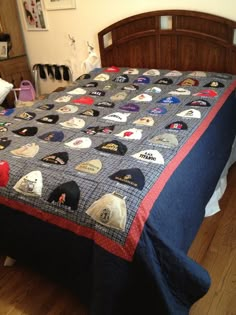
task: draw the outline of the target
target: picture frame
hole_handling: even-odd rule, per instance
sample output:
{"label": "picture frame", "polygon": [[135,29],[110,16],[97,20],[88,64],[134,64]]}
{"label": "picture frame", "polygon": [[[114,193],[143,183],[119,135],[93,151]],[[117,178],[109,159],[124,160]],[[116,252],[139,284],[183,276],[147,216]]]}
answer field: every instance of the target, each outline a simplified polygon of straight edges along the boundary
{"label": "picture frame", "polygon": [[28,31],[43,31],[48,30],[46,18],[44,8],[43,0],[20,0],[20,5],[22,13],[22,17],[24,21],[25,27]]}
{"label": "picture frame", "polygon": [[44,2],[46,10],[58,10],[75,9],[76,7],[76,0],[44,0]]}
{"label": "picture frame", "polygon": [[8,58],[8,42],[2,41],[0,41],[0,59],[4,59]]}

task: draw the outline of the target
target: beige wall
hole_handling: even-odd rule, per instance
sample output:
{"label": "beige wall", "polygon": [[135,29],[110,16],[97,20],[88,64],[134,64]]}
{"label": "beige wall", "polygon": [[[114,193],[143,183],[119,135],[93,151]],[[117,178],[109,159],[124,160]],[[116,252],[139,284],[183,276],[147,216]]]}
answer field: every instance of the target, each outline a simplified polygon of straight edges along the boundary
{"label": "beige wall", "polygon": [[[170,0],[166,1],[150,0],[101,0],[97,1],[93,0],[88,1],[84,0],[76,0],[76,9],[68,10],[44,11],[48,26],[48,31],[27,31],[23,22],[22,25],[27,51],[31,67],[37,63],[68,64],[72,70],[74,80],[83,72],[81,69],[81,62],[87,57],[87,41],[94,46],[98,54],[97,33],[108,25],[131,15],[154,10],[173,9],[183,9],[200,11],[219,15],[236,21],[236,4],[235,0],[214,0],[210,1],[202,0]],[[43,93],[53,89],[51,85],[47,82],[40,87]],[[72,46],[69,35],[75,39],[75,44]],[[21,20],[23,21],[22,9],[20,10]],[[61,86],[61,82],[55,82],[56,86]],[[18,4],[23,0],[17,0]]]}

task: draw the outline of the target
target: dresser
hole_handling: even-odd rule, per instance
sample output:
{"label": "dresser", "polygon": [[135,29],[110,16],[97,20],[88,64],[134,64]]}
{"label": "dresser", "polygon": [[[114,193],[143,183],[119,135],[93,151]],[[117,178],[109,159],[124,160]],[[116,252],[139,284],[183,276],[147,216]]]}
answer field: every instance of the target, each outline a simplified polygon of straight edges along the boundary
{"label": "dresser", "polygon": [[[16,0],[0,0],[0,31],[6,33],[10,34],[12,46],[6,59],[0,59],[0,77],[5,80],[11,83],[16,87],[19,87],[21,80],[32,80],[32,76],[27,57],[22,32]],[[7,97],[4,103],[6,107],[14,107],[14,96],[13,92],[10,92]]]}

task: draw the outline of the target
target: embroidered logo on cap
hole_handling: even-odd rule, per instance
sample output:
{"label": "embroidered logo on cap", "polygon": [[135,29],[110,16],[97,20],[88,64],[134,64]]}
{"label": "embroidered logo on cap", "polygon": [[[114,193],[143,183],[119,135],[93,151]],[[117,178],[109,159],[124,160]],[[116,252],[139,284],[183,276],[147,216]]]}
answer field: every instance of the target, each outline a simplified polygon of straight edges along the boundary
{"label": "embroidered logo on cap", "polygon": [[143,150],[139,152],[132,155],[131,156],[139,160],[141,160],[147,162],[159,164],[164,164],[164,159],[162,155],[156,150]]}
{"label": "embroidered logo on cap", "polygon": [[187,78],[183,80],[176,85],[185,86],[197,86],[199,85],[199,81],[195,79],[189,78]]}
{"label": "embroidered logo on cap", "polygon": [[24,113],[20,113],[15,116],[16,119],[20,119],[28,121],[33,120],[36,115],[35,113],[29,112],[22,112]]}
{"label": "embroidered logo on cap", "polygon": [[143,117],[139,118],[140,119],[134,121],[133,124],[141,125],[152,126],[154,125],[154,119],[151,117]]}
{"label": "embroidered logo on cap", "polygon": [[183,75],[182,74],[181,72],[176,70],[173,70],[169,72],[165,75],[167,76],[171,76],[176,77]]}
{"label": "embroidered logo on cap", "polygon": [[120,170],[109,176],[110,179],[115,180],[123,184],[125,184],[138,189],[141,190],[142,190],[145,184],[145,178],[142,172],[139,168],[132,168],[130,169],[126,169]]}
{"label": "embroidered logo on cap", "polygon": [[141,84],[149,84],[150,82],[150,78],[146,76],[142,75],[143,76],[140,76],[136,79],[132,82],[134,83]]}
{"label": "embroidered logo on cap", "polygon": [[61,142],[64,138],[64,133],[61,131],[51,131],[39,136],[38,138],[45,141],[52,142]]}
{"label": "embroidered logo on cap", "polygon": [[42,194],[43,180],[41,171],[33,171],[24,176],[15,184],[13,188],[18,192],[28,196],[36,197],[40,197]]}
{"label": "embroidered logo on cap", "polygon": [[37,119],[37,121],[43,123],[54,124],[59,120],[59,116],[57,115],[49,115],[45,116],[41,118]]}
{"label": "embroidered logo on cap", "polygon": [[15,130],[12,131],[12,132],[20,136],[33,136],[37,133],[38,129],[37,127],[25,127]]}
{"label": "embroidered logo on cap", "polygon": [[121,132],[117,134],[115,134],[116,136],[129,139],[136,140],[140,140],[142,137],[142,131],[144,130],[140,129],[132,128],[130,129],[128,129]]}
{"label": "embroidered logo on cap", "polygon": [[81,132],[83,132],[89,135],[94,135],[98,133],[111,134],[115,127],[114,125],[110,126],[106,126],[102,127],[98,126],[93,127],[89,127],[86,129]]}
{"label": "embroidered logo on cap", "polygon": [[106,116],[102,117],[102,119],[110,120],[120,122],[126,122],[128,117],[131,114],[129,113],[125,113],[115,112]]}
{"label": "embroidered logo on cap", "polygon": [[147,112],[152,115],[162,115],[166,113],[167,113],[167,109],[165,107],[161,106],[157,107],[156,107],[149,110]]}
{"label": "embroidered logo on cap", "polygon": [[88,105],[92,105],[94,103],[94,99],[92,97],[86,96],[85,96],[72,100],[73,103],[83,104]]}
{"label": "embroidered logo on cap", "polygon": [[204,85],[204,87],[220,88],[224,87],[224,84],[218,81],[212,81]]}
{"label": "embroidered logo on cap", "polygon": [[173,122],[165,127],[165,129],[181,130],[186,130],[187,128],[187,124],[185,122],[181,121],[177,121]]}
{"label": "embroidered logo on cap", "polygon": [[178,140],[176,136],[172,134],[168,133],[164,133],[156,136],[149,140],[150,143],[160,145],[164,147],[171,148],[176,147],[178,144]]}
{"label": "embroidered logo on cap", "polygon": [[93,159],[95,160],[91,160],[84,162],[83,162],[79,164],[75,167],[76,170],[82,172],[92,174],[96,174],[101,170],[102,166],[102,162],[98,159]]}
{"label": "embroidered logo on cap", "polygon": [[113,101],[120,101],[124,100],[127,96],[127,93],[124,91],[120,92],[119,92],[114,95],[113,95],[109,98]]}
{"label": "embroidered logo on cap", "polygon": [[139,102],[148,102],[152,101],[152,96],[145,93],[141,93],[143,94],[140,94],[133,98],[131,100]]}
{"label": "embroidered logo on cap", "polygon": [[75,95],[79,94],[83,95],[86,94],[86,90],[79,87],[77,88],[76,88],[67,92],[69,94],[73,94],[71,95],[77,94]]}
{"label": "embroidered logo on cap", "polygon": [[27,157],[32,158],[37,154],[39,150],[39,146],[35,143],[29,143],[17,149],[11,150],[11,153],[14,155],[22,157]]}
{"label": "embroidered logo on cap", "polygon": [[120,195],[116,193],[111,193],[113,194],[106,194],[92,204],[86,211],[87,214],[97,222],[110,228],[114,228],[120,230],[125,230],[125,228],[127,217],[127,211],[125,202],[125,198],[124,198]]}
{"label": "embroidered logo on cap", "polygon": [[108,74],[102,73],[98,75],[94,78],[94,80],[99,81],[105,81],[109,80],[110,76]]}
{"label": "embroidered logo on cap", "polygon": [[147,88],[149,89],[145,90],[145,92],[155,94],[159,94],[162,90],[158,87],[150,87],[152,88]]}
{"label": "embroidered logo on cap", "polygon": [[78,107],[74,105],[70,105],[68,104],[56,110],[58,112],[62,114],[73,113],[77,112],[78,111]]}
{"label": "embroidered logo on cap", "polygon": [[113,79],[114,82],[119,83],[124,83],[129,82],[129,77],[125,74],[117,76],[115,79]]}
{"label": "embroidered logo on cap", "polygon": [[190,102],[186,104],[186,106],[190,106],[205,107],[210,107],[211,105],[209,102],[203,99],[197,99],[199,100],[195,100]]}
{"label": "embroidered logo on cap", "polygon": [[84,87],[89,88],[97,87],[98,83],[96,82],[90,82],[86,84],[85,83]]}
{"label": "embroidered logo on cap", "polygon": [[75,181],[70,181],[60,185],[54,190],[51,193],[48,199],[48,202],[52,203],[60,208],[64,208],[66,210],[77,210],[80,197],[80,191],[79,187]]}
{"label": "embroidered logo on cap", "polygon": [[44,104],[38,107],[37,108],[37,109],[42,110],[50,110],[54,108],[54,104]]}
{"label": "embroidered logo on cap", "polygon": [[129,103],[124,105],[123,105],[119,107],[121,109],[127,111],[133,112],[137,112],[141,109],[140,108],[137,104]]}
{"label": "embroidered logo on cap", "polygon": [[126,74],[135,75],[139,73],[139,70],[135,68],[130,68],[126,70],[122,73]]}
{"label": "embroidered logo on cap", "polygon": [[99,112],[98,110],[91,109],[87,110],[86,110],[78,114],[84,116],[95,117],[99,116]]}
{"label": "embroidered logo on cap", "polygon": [[97,147],[95,147],[95,149],[108,153],[120,155],[124,156],[127,150],[127,147],[122,143],[116,140],[112,140],[114,141],[110,141],[103,143]]}
{"label": "embroidered logo on cap", "polygon": [[201,118],[201,112],[199,110],[193,109],[188,109],[190,110],[185,110],[177,114],[177,116],[183,117],[186,118]]}
{"label": "embroidered logo on cap", "polygon": [[103,71],[108,72],[119,72],[120,70],[118,67],[112,66],[107,68]]}
{"label": "embroidered logo on cap", "polygon": [[134,84],[130,84],[125,86],[122,88],[122,90],[135,91],[139,89],[139,86],[138,86]]}
{"label": "embroidered logo on cap", "polygon": [[90,138],[84,137],[79,137],[77,138],[65,143],[65,145],[71,148],[72,149],[84,149],[89,148],[92,144],[92,142]]}
{"label": "embroidered logo on cap", "polygon": [[167,85],[173,84],[173,80],[169,78],[162,78],[158,80],[154,83],[156,84]]}
{"label": "embroidered logo on cap", "polygon": [[98,97],[105,96],[105,92],[100,90],[98,90],[90,92],[90,95],[97,97],[98,95]]}
{"label": "embroidered logo on cap", "polygon": [[64,122],[62,122],[59,124],[66,128],[74,128],[79,129],[84,127],[85,125],[85,121],[82,119],[74,117],[72,117],[72,118]]}
{"label": "embroidered logo on cap", "polygon": [[143,73],[143,75],[154,76],[160,75],[160,71],[156,69],[150,69],[146,71]]}
{"label": "embroidered logo on cap", "polygon": [[176,97],[172,96],[168,97],[166,97],[161,99],[161,100],[158,101],[158,103],[169,104],[176,104],[180,103],[180,99]]}
{"label": "embroidered logo on cap", "polygon": [[61,103],[65,102],[65,103],[69,102],[72,98],[74,96],[70,95],[65,95],[61,96],[54,101]]}
{"label": "embroidered logo on cap", "polygon": [[103,101],[96,103],[95,106],[105,108],[112,108],[116,105],[114,103],[107,101]]}
{"label": "embroidered logo on cap", "polygon": [[201,91],[194,94],[192,95],[197,96],[202,96],[212,98],[218,96],[218,93],[216,91],[208,89],[204,90],[201,90]]}
{"label": "embroidered logo on cap", "polygon": [[11,139],[10,141],[7,137],[4,137],[0,138],[0,150],[3,150],[11,144]]}
{"label": "embroidered logo on cap", "polygon": [[183,88],[177,88],[176,90],[168,92],[168,94],[173,95],[189,95],[192,93],[188,90]]}
{"label": "embroidered logo on cap", "polygon": [[67,152],[58,152],[46,156],[41,159],[44,162],[52,164],[61,165],[66,165],[68,161],[69,157]]}

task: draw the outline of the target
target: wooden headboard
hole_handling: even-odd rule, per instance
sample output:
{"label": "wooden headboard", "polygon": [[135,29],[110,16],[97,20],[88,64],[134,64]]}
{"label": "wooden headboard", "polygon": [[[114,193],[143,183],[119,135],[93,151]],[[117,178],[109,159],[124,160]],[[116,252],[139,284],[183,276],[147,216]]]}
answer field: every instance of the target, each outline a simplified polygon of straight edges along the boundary
{"label": "wooden headboard", "polygon": [[126,18],[111,25],[99,32],[98,36],[100,49],[101,63],[103,67],[110,66],[136,67],[184,70],[200,70],[222,72],[236,74],[236,22],[232,21],[228,19],[210,14],[200,12],[181,10],[167,10],[163,11],[156,11],[140,14]]}

